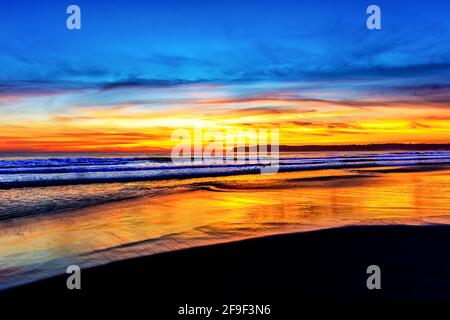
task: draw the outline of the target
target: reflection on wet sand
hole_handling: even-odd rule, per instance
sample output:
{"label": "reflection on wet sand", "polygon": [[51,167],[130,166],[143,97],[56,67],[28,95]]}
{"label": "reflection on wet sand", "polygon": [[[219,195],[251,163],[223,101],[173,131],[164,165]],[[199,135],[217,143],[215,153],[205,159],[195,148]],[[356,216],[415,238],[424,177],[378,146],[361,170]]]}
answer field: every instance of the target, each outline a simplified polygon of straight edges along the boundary
{"label": "reflection on wet sand", "polygon": [[[323,171],[283,173],[272,176],[255,175],[160,182],[141,182],[141,186],[170,188],[170,192],[161,195],[121,201],[54,215],[46,215],[0,222],[0,280],[0,288],[63,272],[62,266],[72,263],[89,266],[132,257],[198,245],[215,243],[271,234],[352,225],[394,223],[418,224],[432,222],[446,223],[450,221],[450,170],[424,170],[416,172],[399,172],[381,173],[368,170],[353,171],[331,170]],[[104,183],[97,188],[109,188]]]}

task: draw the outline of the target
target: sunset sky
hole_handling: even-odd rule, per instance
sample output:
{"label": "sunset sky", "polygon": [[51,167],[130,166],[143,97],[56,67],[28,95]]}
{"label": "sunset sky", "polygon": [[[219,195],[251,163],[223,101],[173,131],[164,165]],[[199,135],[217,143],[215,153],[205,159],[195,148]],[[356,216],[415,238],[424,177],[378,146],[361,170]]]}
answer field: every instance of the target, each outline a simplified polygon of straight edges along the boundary
{"label": "sunset sky", "polygon": [[[280,144],[299,145],[365,144],[370,143],[450,143],[450,1],[375,1],[382,9],[382,30],[367,30],[366,24],[368,1],[244,1],[132,1],[68,1],[32,0],[26,5],[19,1],[4,3],[0,12],[0,152],[31,151],[153,151],[172,147],[171,134],[177,128],[191,129],[195,127],[224,130],[232,128],[280,128]],[[67,6],[76,3],[82,8],[82,30],[68,31],[65,24]]]}

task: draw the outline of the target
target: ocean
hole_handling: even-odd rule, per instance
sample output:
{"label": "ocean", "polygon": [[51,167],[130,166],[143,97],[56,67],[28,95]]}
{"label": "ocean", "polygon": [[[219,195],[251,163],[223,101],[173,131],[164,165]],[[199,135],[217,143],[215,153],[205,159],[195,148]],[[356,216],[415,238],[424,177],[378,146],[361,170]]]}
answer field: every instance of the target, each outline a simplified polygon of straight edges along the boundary
{"label": "ocean", "polygon": [[281,233],[296,232],[352,225],[449,223],[450,219],[450,152],[380,152],[280,153],[279,174],[260,175],[261,164],[244,162],[229,165],[213,163],[176,165],[165,154],[3,154],[0,158],[0,290],[62,273],[69,264],[77,264],[83,268],[125,259],[201,245],[217,243]]}

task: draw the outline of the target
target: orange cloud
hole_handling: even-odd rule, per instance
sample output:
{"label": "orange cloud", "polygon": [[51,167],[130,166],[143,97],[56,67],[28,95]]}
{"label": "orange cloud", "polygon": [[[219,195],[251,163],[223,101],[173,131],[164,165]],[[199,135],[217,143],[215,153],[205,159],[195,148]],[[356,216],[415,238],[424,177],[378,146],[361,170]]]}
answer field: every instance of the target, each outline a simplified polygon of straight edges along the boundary
{"label": "orange cloud", "polygon": [[38,114],[27,112],[25,108],[0,119],[1,130],[0,151],[155,151],[168,150],[176,143],[170,139],[172,132],[178,128],[190,129],[197,127],[216,130],[258,128],[278,128],[280,132],[280,143],[290,145],[323,144],[407,143],[448,143],[450,139],[450,118],[444,114],[447,110],[440,105],[420,103],[395,102],[383,99],[378,102],[374,99],[367,101],[329,101],[309,99],[298,99],[283,95],[278,97],[240,98],[236,99],[212,98],[200,100],[196,98],[172,101],[165,107],[156,108],[134,104],[79,106],[68,107],[62,110],[45,111]]}

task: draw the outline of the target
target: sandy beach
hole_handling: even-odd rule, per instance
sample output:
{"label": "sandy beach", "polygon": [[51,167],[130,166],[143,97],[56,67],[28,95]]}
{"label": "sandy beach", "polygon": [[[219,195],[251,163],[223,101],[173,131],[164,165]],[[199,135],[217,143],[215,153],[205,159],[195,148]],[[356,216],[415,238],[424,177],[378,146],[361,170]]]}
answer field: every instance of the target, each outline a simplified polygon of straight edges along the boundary
{"label": "sandy beach", "polygon": [[[179,306],[184,304],[233,303],[270,303],[276,314],[290,314],[298,312],[299,304],[305,308],[317,305],[321,306],[352,301],[367,302],[376,301],[380,302],[414,300],[420,301],[450,299],[450,256],[444,252],[450,240],[450,227],[441,225],[427,226],[367,226],[340,228],[301,233],[271,236],[255,239],[188,249],[122,261],[88,269],[82,271],[82,290],[70,291],[66,289],[66,274],[1,292],[1,296],[15,302],[27,297],[37,301],[50,299],[90,303],[94,297],[110,298],[128,305],[137,303],[136,308],[161,312],[167,316],[175,315]],[[381,290],[368,290],[366,286],[366,267],[374,263],[381,268]]]}

